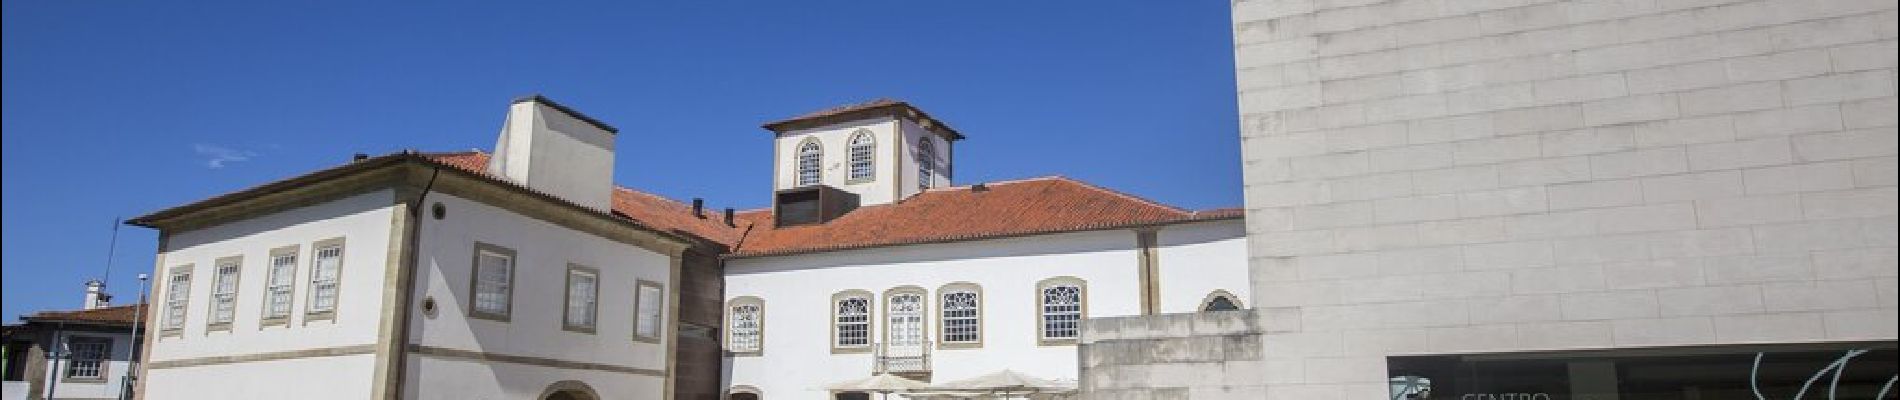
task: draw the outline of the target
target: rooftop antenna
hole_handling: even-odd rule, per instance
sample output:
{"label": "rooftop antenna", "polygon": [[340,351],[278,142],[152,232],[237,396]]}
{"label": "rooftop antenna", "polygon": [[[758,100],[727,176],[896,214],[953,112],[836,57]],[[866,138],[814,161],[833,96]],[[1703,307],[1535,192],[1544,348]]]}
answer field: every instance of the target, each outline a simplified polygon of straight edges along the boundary
{"label": "rooftop antenna", "polygon": [[113,265],[116,248],[116,241],[117,235],[122,224],[122,217],[115,217],[112,226],[104,272],[101,278],[101,289],[100,302],[110,302],[110,295],[106,294],[105,289],[110,277],[111,270]]}

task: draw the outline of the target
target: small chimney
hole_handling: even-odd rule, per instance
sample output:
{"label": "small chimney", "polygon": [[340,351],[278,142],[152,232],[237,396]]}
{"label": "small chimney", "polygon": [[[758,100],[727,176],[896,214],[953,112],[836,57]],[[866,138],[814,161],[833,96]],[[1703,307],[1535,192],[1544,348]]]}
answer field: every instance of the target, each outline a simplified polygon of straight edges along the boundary
{"label": "small chimney", "polygon": [[973,192],[985,192],[989,190],[986,184],[982,183],[977,183],[970,186],[972,187],[969,189]]}
{"label": "small chimney", "polygon": [[704,198],[692,198],[692,212],[693,216],[700,218],[704,218]]}
{"label": "small chimney", "polygon": [[518,98],[510,105],[492,155],[487,166],[487,172],[517,184],[561,198],[579,205],[601,211],[611,211],[613,187],[614,145],[617,129],[539,95]]}
{"label": "small chimney", "polygon": [[103,293],[104,283],[98,280],[90,280],[85,283],[86,290],[84,303],[82,309],[89,310],[107,306],[107,296]]}
{"label": "small chimney", "polygon": [[735,212],[733,208],[728,207],[723,210],[724,222],[727,226],[732,227],[736,226],[735,221]]}
{"label": "small chimney", "polygon": [[366,160],[370,157],[367,153],[354,153],[352,157],[352,161],[361,161]]}

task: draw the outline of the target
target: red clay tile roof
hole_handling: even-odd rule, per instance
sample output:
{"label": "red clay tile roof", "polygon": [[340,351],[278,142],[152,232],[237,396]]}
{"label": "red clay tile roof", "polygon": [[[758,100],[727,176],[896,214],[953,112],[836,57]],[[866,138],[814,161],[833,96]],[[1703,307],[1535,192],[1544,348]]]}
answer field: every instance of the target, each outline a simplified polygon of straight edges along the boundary
{"label": "red clay tile roof", "polygon": [[[614,212],[647,226],[664,231],[683,233],[710,241],[730,248],[738,243],[746,225],[742,223],[735,227],[725,225],[718,210],[705,209],[703,217],[692,214],[690,205],[653,194],[617,186],[612,197],[612,207]],[[489,154],[478,150],[452,153],[435,153],[428,155],[439,162],[472,172],[485,174]]]}
{"label": "red clay tile roof", "polygon": [[[983,184],[985,191],[968,186],[933,189],[899,202],[861,207],[826,224],[774,228],[769,208],[742,211],[735,216],[735,226],[726,226],[722,217],[709,209],[704,217],[692,216],[690,205],[657,195],[621,187],[613,193],[614,212],[660,230],[689,234],[728,247],[733,257],[757,257],[896,245],[968,240],[1239,218],[1245,213],[1236,208],[1188,211],[1064,177],[1055,176]],[[473,172],[484,173],[489,155],[480,151],[429,154],[434,160]]]}
{"label": "red clay tile roof", "polygon": [[824,224],[773,228],[769,210],[751,210],[741,216],[754,225],[732,257],[769,256],[895,245],[954,241],[1130,227],[1210,220],[1239,218],[1242,214],[1238,208],[1192,212],[1063,177],[1056,176],[984,184],[985,190],[976,190],[971,186],[933,189],[896,203],[862,207]]}
{"label": "red clay tile roof", "polygon": [[825,125],[852,119],[887,113],[904,116],[916,121],[926,128],[936,131],[948,140],[962,140],[964,136],[943,122],[935,119],[923,111],[903,101],[886,98],[880,98],[865,102],[834,107],[808,113],[794,117],[766,123],[761,126],[775,132]]}
{"label": "red clay tile roof", "polygon": [[23,319],[32,322],[70,322],[119,325],[131,325],[137,315],[150,315],[148,314],[138,314],[146,307],[142,305],[135,305],[112,306],[88,310],[58,311],[42,311],[23,317]]}

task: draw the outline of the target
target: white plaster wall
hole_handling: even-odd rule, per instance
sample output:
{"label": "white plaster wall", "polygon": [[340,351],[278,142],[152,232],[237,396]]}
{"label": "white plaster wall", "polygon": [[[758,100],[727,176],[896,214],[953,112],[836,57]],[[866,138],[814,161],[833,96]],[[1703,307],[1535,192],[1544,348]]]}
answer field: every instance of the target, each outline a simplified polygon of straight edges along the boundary
{"label": "white plaster wall", "polygon": [[362,399],[370,397],[375,359],[373,353],[347,356],[295,359],[151,370],[144,378],[144,399],[273,399],[296,400]]}
{"label": "white plaster wall", "polygon": [[983,290],[984,345],[981,349],[933,350],[934,381],[943,382],[971,377],[1007,368],[1045,378],[1076,379],[1077,365],[1074,346],[1038,346],[1035,284],[1046,278],[1071,275],[1088,282],[1087,312],[1089,317],[1136,315],[1140,312],[1138,290],[1138,258],[1134,231],[1116,230],[955,243],[890,247],[795,256],[729,260],[726,266],[726,297],[757,296],[765,301],[765,343],[762,357],[728,357],[727,387],[747,384],[761,389],[767,397],[777,399],[825,399],[824,385],[870,375],[873,367],[872,354],[830,354],[830,300],[833,293],[856,288],[876,293],[873,336],[882,342],[884,290],[914,284],[930,291],[929,341],[938,342],[936,317],[938,289],[944,284],[963,281],[979,284]]}
{"label": "white plaster wall", "polygon": [[[662,284],[670,302],[670,260],[666,255],[577,231],[487,205],[439,193],[430,193],[427,202],[444,204],[447,218],[439,220],[425,216],[422,225],[417,294],[411,307],[419,310],[424,299],[433,298],[439,306],[435,317],[412,312],[412,342],[427,346],[664,371],[667,343],[634,342],[633,335],[635,284],[639,279]],[[481,242],[515,250],[517,256],[511,322],[468,318],[474,242]],[[567,267],[570,262],[598,269],[600,274],[598,321],[595,334],[562,330]],[[421,381],[423,393],[432,398],[438,393],[469,393],[477,388],[499,385],[507,392],[541,391],[543,387],[513,387],[533,380]],[[412,366],[422,359],[422,376],[441,376],[450,372],[429,370],[437,365],[460,371],[457,363],[411,355]],[[660,397],[659,391],[602,393],[611,397]],[[643,380],[647,378],[615,373],[616,379]],[[496,398],[502,392],[484,392],[475,398]],[[500,363],[490,363],[495,370],[518,368]],[[559,372],[582,376],[580,370]],[[599,389],[605,383],[587,382]],[[674,328],[662,325],[661,333]]]}
{"label": "white plaster wall", "polygon": [[1223,290],[1235,296],[1242,307],[1251,307],[1244,224],[1240,219],[1168,226],[1157,232],[1158,258],[1158,282],[1161,313],[1186,313],[1197,312],[1208,295],[1217,290]]}
{"label": "white plaster wall", "polygon": [[484,363],[461,360],[426,358],[411,358],[409,365],[415,373],[408,377],[412,383],[405,398],[429,400],[436,399],[452,400],[473,399],[536,399],[552,384],[562,381],[583,381],[604,399],[662,399],[665,382],[663,377],[633,375],[595,370],[572,370],[503,363]]}
{"label": "white plaster wall", "polygon": [[[129,369],[133,335],[95,332],[67,332],[60,340],[67,340],[74,336],[101,337],[112,339],[112,345],[104,373],[105,381],[96,383],[86,382],[62,381],[53,387],[52,382],[60,377],[70,364],[70,359],[59,359],[56,369],[52,359],[47,361],[44,380],[47,384],[42,390],[52,389],[53,398],[89,399],[110,398],[117,398]],[[61,349],[61,354],[68,354],[69,349]]]}
{"label": "white plaster wall", "polygon": [[1892,0],[1482,1],[1390,0],[1380,1],[1249,0],[1232,3],[1255,304],[1266,327],[1259,380],[1270,398],[1385,398],[1387,355],[1750,343],[1896,339],[1896,188],[1895,69],[1896,5]]}
{"label": "white plaster wall", "polygon": [[[376,343],[392,218],[393,191],[381,190],[216,226],[171,234],[156,272],[150,333],[158,334],[163,320],[163,302],[169,289],[165,284],[171,266],[194,265],[185,322],[181,336],[156,338],[151,351],[151,362],[217,356],[228,356]],[[343,237],[345,243],[336,319],[305,321],[314,241]],[[267,279],[269,250],[288,245],[300,245],[292,312],[288,326],[260,327],[265,289]],[[230,331],[206,331],[216,258],[243,255],[234,320]]]}
{"label": "white plaster wall", "polygon": [[909,120],[900,120],[901,131],[904,138],[904,146],[901,150],[901,158],[900,175],[904,177],[904,184],[899,189],[903,197],[908,197],[921,191],[918,187],[919,174],[915,148],[920,141],[928,137],[933,143],[933,149],[939,164],[937,171],[931,179],[931,188],[946,187],[952,185],[954,165],[952,158],[953,152],[953,143]]}
{"label": "white plaster wall", "polygon": [[[820,183],[860,195],[860,205],[884,204],[897,200],[895,179],[908,179],[901,175],[893,175],[900,160],[893,160],[893,146],[903,146],[897,139],[898,131],[893,118],[881,117],[792,131],[779,135],[775,159],[778,164],[774,190],[797,188],[797,147],[808,138],[817,138],[823,151]],[[878,142],[873,155],[875,176],[872,180],[855,183],[849,183],[849,139],[860,129],[869,130]]]}

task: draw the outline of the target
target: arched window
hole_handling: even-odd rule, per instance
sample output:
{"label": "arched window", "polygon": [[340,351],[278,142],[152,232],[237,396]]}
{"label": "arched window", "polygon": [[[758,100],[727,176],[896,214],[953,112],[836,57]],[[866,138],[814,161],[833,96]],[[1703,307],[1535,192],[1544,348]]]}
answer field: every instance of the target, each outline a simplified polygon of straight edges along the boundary
{"label": "arched window", "polygon": [[1240,301],[1232,294],[1224,290],[1217,289],[1207,295],[1199,309],[1204,312],[1213,311],[1233,311],[1242,309]]}
{"label": "arched window", "polygon": [[1047,279],[1038,283],[1038,302],[1039,320],[1038,339],[1042,345],[1058,345],[1073,344],[1079,339],[1082,321],[1086,313],[1086,283],[1080,279],[1072,277],[1059,277]]}
{"label": "arched window", "polygon": [[853,182],[872,181],[875,177],[874,157],[876,145],[875,139],[870,131],[861,129],[852,136],[849,142],[850,171],[849,179]]}
{"label": "arched window", "polygon": [[797,186],[806,186],[819,184],[821,176],[822,148],[816,138],[809,138],[800,144],[796,151],[796,160]]}
{"label": "arched window", "polygon": [[971,283],[959,282],[946,285],[939,289],[940,304],[939,325],[941,329],[939,335],[942,348],[980,348],[982,343],[982,301],[980,287]]}
{"label": "arched window", "polygon": [[870,350],[871,326],[871,295],[868,291],[855,290],[837,293],[833,296],[832,307],[833,314],[832,347],[834,352],[841,353],[861,352]]}
{"label": "arched window", "polygon": [[936,157],[933,142],[928,135],[919,139],[918,144],[915,150],[915,156],[917,167],[917,176],[919,189],[927,189],[933,186],[934,177],[934,173],[936,169]]}
{"label": "arched window", "polygon": [[926,344],[927,332],[925,320],[927,315],[926,306],[927,292],[922,287],[906,286],[891,289],[886,292],[886,318],[885,341],[893,356],[908,356],[913,352],[920,357]]}
{"label": "arched window", "polygon": [[726,399],[729,400],[761,400],[763,397],[761,390],[751,385],[735,385],[728,389]]}
{"label": "arched window", "polygon": [[728,303],[727,328],[727,350],[735,356],[756,356],[762,354],[762,350],[764,326],[763,311],[764,307],[761,299],[750,296],[734,298]]}

